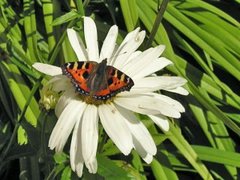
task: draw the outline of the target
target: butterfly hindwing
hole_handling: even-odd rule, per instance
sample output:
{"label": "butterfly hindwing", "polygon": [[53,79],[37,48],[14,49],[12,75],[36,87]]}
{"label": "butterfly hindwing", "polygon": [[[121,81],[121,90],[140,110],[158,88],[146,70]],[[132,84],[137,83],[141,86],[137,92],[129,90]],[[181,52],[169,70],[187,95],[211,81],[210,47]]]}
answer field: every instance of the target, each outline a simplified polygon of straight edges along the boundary
{"label": "butterfly hindwing", "polygon": [[134,84],[132,80],[125,74],[119,70],[111,66],[107,66],[106,71],[107,84],[108,84],[107,88],[101,90],[97,92],[96,91],[95,97],[98,99],[107,99],[114,96],[118,93],[127,90],[128,92],[133,85]]}
{"label": "butterfly hindwing", "polygon": [[119,70],[111,66],[108,66],[107,68],[108,86],[109,90],[110,88],[111,93],[115,93],[114,94],[124,91],[129,91],[134,84],[131,78],[129,77],[125,74]]}

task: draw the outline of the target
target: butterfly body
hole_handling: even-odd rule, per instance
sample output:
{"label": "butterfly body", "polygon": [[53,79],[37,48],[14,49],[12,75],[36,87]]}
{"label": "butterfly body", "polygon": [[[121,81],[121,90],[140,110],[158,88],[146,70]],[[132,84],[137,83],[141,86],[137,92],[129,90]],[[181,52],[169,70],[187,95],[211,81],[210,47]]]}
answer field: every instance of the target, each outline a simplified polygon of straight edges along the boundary
{"label": "butterfly body", "polygon": [[106,100],[114,96],[118,93],[124,91],[129,91],[134,84],[133,80],[125,74],[119,70],[112,66],[107,66],[107,60],[104,60],[100,63],[92,61],[82,61],[65,63],[62,67],[63,74],[68,76],[72,81],[78,92],[83,95],[89,96],[97,100]]}
{"label": "butterfly body", "polygon": [[91,91],[92,94],[94,94],[99,91],[107,88],[108,84],[107,85],[107,80],[106,73],[103,72],[105,72],[107,67],[106,62],[106,61],[101,62],[103,63],[96,64],[95,68],[94,69],[90,74],[86,81],[87,85],[87,86]]}

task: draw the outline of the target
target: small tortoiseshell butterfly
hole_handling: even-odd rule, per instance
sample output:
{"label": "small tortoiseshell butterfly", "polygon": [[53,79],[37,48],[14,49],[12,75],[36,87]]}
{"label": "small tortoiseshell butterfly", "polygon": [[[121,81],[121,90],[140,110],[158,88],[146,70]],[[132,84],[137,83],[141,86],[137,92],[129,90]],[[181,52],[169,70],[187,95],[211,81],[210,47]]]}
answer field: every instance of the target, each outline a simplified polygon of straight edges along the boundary
{"label": "small tortoiseshell butterfly", "polygon": [[106,100],[114,96],[118,93],[124,91],[129,91],[134,84],[133,80],[125,74],[112,66],[107,66],[107,61],[106,59],[99,63],[92,61],[82,61],[65,63],[62,67],[63,74],[71,78],[73,83],[77,90],[80,94],[90,96],[97,100]]}

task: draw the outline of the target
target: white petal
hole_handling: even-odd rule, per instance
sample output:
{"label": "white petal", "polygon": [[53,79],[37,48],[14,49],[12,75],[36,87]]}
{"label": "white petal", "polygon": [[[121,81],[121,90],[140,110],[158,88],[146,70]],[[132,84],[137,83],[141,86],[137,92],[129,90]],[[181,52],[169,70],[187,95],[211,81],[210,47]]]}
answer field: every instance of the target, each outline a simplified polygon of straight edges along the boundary
{"label": "white petal", "polygon": [[76,162],[76,172],[79,178],[80,177],[82,176],[83,167],[83,164],[80,160],[77,164]]}
{"label": "white petal", "polygon": [[181,87],[178,87],[174,89],[168,89],[167,91],[179,94],[184,95],[188,95],[189,93],[185,88]]}
{"label": "white petal", "polygon": [[61,81],[62,79],[66,77],[67,76],[60,74],[62,75],[57,75],[51,78],[47,83],[48,84],[55,83],[57,81]]}
{"label": "white petal", "polygon": [[[117,96],[117,98],[115,98],[114,102],[118,105],[122,107],[141,114],[159,114],[159,111],[155,109],[151,108],[153,99],[150,99],[149,101],[149,97],[147,97],[140,95],[133,95],[129,96]],[[149,108],[144,108],[142,105],[142,104],[146,104],[144,105],[148,107]],[[124,93],[119,94],[120,95]]]}
{"label": "white petal", "polygon": [[130,53],[130,55],[141,45],[145,37],[146,33],[145,31],[141,31],[135,34],[137,35],[134,36],[127,42],[126,43],[122,42],[119,48],[119,50],[120,50],[118,54],[120,55],[121,54],[126,53]]}
{"label": "white petal", "polygon": [[87,59],[87,53],[81,39],[78,34],[74,29],[67,29],[68,38],[73,49],[79,61],[86,61]]}
{"label": "white petal", "polygon": [[146,35],[146,32],[144,31],[140,31],[140,32],[136,34],[136,36],[132,39],[129,40],[126,45],[123,45],[123,49],[121,49],[120,54],[123,52],[131,52],[131,53],[135,52],[142,43],[143,42]]}
{"label": "white petal", "polygon": [[131,77],[135,76],[137,74],[143,69],[148,66],[148,65],[154,61],[156,61],[160,55],[161,55],[165,48],[165,46],[164,45],[160,45],[154,48],[150,48],[146,50],[138,56],[130,61],[126,66],[124,72]]}
{"label": "white petal", "polygon": [[69,89],[69,90],[64,92],[63,95],[62,94],[58,101],[55,108],[55,113],[58,118],[64,109],[69,103],[69,101],[70,103],[72,99],[73,100],[76,96],[77,95],[73,89]]}
{"label": "white petal", "polygon": [[[128,96],[123,95],[125,96],[117,96],[117,98],[115,98],[114,102],[118,105],[122,107],[138,113],[145,114],[159,114],[159,111],[152,108],[151,109],[152,104],[152,100],[150,101],[149,102],[149,98],[146,98],[143,96],[134,95]],[[149,107],[147,108],[142,107],[142,104],[144,104]],[[118,95],[121,95],[126,93],[122,93]]]}
{"label": "white petal", "polygon": [[154,93],[150,94],[142,94],[137,95],[137,94],[131,96],[127,96],[123,97],[119,96],[113,101],[122,107],[129,109],[136,112],[148,115],[164,114],[163,115],[176,118],[180,118],[181,117],[181,113],[180,115],[179,111],[172,107],[173,106],[165,102],[160,99],[156,99],[154,96]]}
{"label": "white petal", "polygon": [[62,151],[63,148],[74,126],[76,122],[79,118],[81,118],[83,111],[85,107],[85,103],[80,103],[80,102],[76,100],[72,100],[63,111],[60,116],[53,130],[49,140],[49,145],[50,149],[56,148],[56,150],[57,152]]}
{"label": "white petal", "polygon": [[140,50],[133,52],[129,57],[128,59],[123,62],[124,65],[128,63],[128,61],[130,61],[135,58],[142,53],[142,51],[138,51]]}
{"label": "white petal", "polygon": [[[48,84],[52,83],[52,90],[58,92],[65,91],[69,89],[73,88],[73,86],[69,78],[64,75],[57,75],[59,76],[54,76],[48,83]],[[60,77],[58,78],[60,79],[55,79],[55,77]]]}
{"label": "white petal", "polygon": [[178,77],[170,76],[169,80],[168,78],[169,83],[166,83],[166,85],[160,89],[167,90],[167,91],[169,90],[176,89],[178,87],[182,86],[187,83],[187,80],[181,77]]}
{"label": "white petal", "polygon": [[134,30],[128,33],[127,36],[126,35],[120,46],[121,47],[126,46],[124,45],[128,43],[126,42],[128,42],[136,37],[140,30],[139,26],[138,28],[137,28]]}
{"label": "white petal", "polygon": [[161,57],[159,58],[145,66],[144,68],[139,71],[140,72],[131,77],[133,79],[138,79],[152,74],[158,71],[171,64],[174,64],[171,61],[163,57]]}
{"label": "white petal", "polygon": [[89,173],[91,173],[95,174],[97,171],[97,161],[95,157],[92,161],[86,162],[85,161],[86,166],[88,169]]}
{"label": "white petal", "polygon": [[149,92],[159,90],[174,89],[185,84],[186,82],[186,80],[180,77],[168,76],[157,76],[155,77],[147,77],[135,80],[134,82],[134,86],[132,87],[131,92],[135,92],[133,93],[140,92],[138,93]]}
{"label": "white petal", "polygon": [[[81,110],[79,114],[79,106],[76,106],[77,102],[76,101],[72,101],[64,110],[62,114],[60,116],[57,123],[54,128],[52,132],[51,136],[49,140],[49,146],[51,149],[55,148],[57,152],[62,150],[73,128],[73,127],[78,119],[79,119],[79,115],[81,116]],[[82,107],[81,105],[80,108]],[[71,110],[71,114],[70,112]]]}
{"label": "white petal", "polygon": [[81,133],[82,145],[82,151],[85,163],[86,162],[91,161],[96,158],[97,147],[98,143],[98,116],[97,107],[93,105],[88,105],[84,112],[81,129],[82,129]]}
{"label": "white petal", "polygon": [[97,33],[97,29],[94,21],[89,17],[84,17],[84,32],[87,49],[88,55],[88,60],[93,61],[99,62],[99,53],[98,44]]}
{"label": "white petal", "polygon": [[124,155],[128,155],[130,152],[133,146],[132,140],[132,136],[126,123],[124,117],[121,116],[121,115],[113,104],[106,104],[108,105],[103,104],[105,105],[100,105],[98,109],[101,122],[105,130],[108,135],[116,145],[119,149]]}
{"label": "white petal", "polygon": [[142,122],[138,120],[134,114],[128,110],[125,109],[118,106],[116,106],[119,111],[125,118],[128,126],[130,130],[136,141],[138,141],[139,144],[141,144],[142,148],[146,150],[145,151],[153,155],[155,155],[157,151],[156,146],[149,132]]}
{"label": "white petal", "polygon": [[111,27],[103,43],[101,50],[100,56],[100,60],[107,59],[108,59],[112,56],[115,46],[118,33],[118,27],[115,25]]}
{"label": "white petal", "polygon": [[50,88],[51,86],[51,90],[58,92],[67,90],[69,88],[69,84],[71,84],[70,81],[71,80],[64,75],[57,75],[55,76],[54,76],[47,82],[45,87]]}
{"label": "white petal", "polygon": [[150,154],[145,154],[147,155],[141,158],[148,164],[150,164],[152,162],[153,158],[154,157]]}
{"label": "white petal", "polygon": [[[110,60],[109,59],[110,64],[109,62],[108,64],[113,66],[118,69],[124,72],[125,68],[125,64],[126,64],[133,58],[137,56],[143,52],[140,51],[136,51],[132,53],[126,53],[120,54],[117,56],[112,56]],[[119,61],[115,62],[115,61],[113,61],[117,59],[119,59]],[[114,62],[114,64],[112,63]]]}
{"label": "white petal", "polygon": [[135,149],[145,162],[149,164],[149,162],[150,164],[153,158],[153,155],[148,153],[143,147],[138,140],[134,139],[136,138],[134,136],[133,139],[134,147]]}
{"label": "white petal", "polygon": [[167,103],[168,105],[169,103],[172,107],[180,112],[185,112],[185,108],[183,107],[181,103],[165,95],[159,94],[154,93],[154,96],[158,99]]}
{"label": "white petal", "polygon": [[169,130],[169,124],[168,119],[164,116],[160,115],[154,116],[156,115],[149,115],[149,117],[153,120],[155,124],[161,128],[162,130],[167,131]]}
{"label": "white petal", "polygon": [[34,63],[32,66],[37,70],[45,74],[52,76],[54,76],[62,74],[62,69],[59,67],[52,65],[41,63]]}
{"label": "white petal", "polygon": [[81,122],[82,118],[79,118],[75,125],[74,130],[72,136],[70,148],[70,164],[73,171],[77,172],[77,174],[80,178],[82,175],[84,160],[82,155],[82,151],[81,138],[79,138],[81,135]]}
{"label": "white petal", "polygon": [[[118,48],[115,52],[113,57],[117,58],[118,56],[127,52],[128,50],[129,49],[124,49],[124,50],[123,52],[124,45],[125,47],[127,43],[133,39],[135,39],[135,38],[139,32],[140,28],[137,28],[133,31],[129,32],[122,42]],[[111,64],[113,64],[112,62]],[[114,60],[115,62],[115,59]]]}
{"label": "white petal", "polygon": [[113,55],[117,57],[116,58],[113,62],[113,65],[118,68],[121,69],[122,69],[126,61],[127,63],[128,61],[128,60],[131,56],[131,54],[135,52],[137,49],[142,43],[145,37],[145,31],[142,31],[138,33],[137,32],[136,36],[129,40],[126,44],[122,43],[119,48],[115,55]]}

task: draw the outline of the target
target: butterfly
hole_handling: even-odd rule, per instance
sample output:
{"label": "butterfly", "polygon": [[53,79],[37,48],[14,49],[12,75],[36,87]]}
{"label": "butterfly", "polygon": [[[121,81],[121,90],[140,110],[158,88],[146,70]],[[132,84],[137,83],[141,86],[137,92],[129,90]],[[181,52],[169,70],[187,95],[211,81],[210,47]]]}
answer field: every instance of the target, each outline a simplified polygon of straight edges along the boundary
{"label": "butterfly", "polygon": [[80,94],[90,96],[97,100],[106,100],[110,98],[123,91],[130,91],[130,90],[134,84],[133,80],[128,76],[121,71],[116,68],[112,66],[107,65],[107,60],[105,59],[99,63],[92,61],[82,61],[65,63],[62,67],[62,71],[64,75],[68,76],[71,80],[76,89]]}

